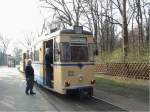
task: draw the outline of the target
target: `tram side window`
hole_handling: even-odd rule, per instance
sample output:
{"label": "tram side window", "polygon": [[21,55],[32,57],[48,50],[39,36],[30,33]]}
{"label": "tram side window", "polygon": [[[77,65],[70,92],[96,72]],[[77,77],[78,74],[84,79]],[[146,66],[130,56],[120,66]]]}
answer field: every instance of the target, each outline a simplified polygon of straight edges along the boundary
{"label": "tram side window", "polygon": [[54,59],[55,61],[59,61],[59,45],[55,40],[54,49]]}
{"label": "tram side window", "polygon": [[94,60],[94,52],[93,54],[94,50],[94,44],[92,43],[88,45],[88,49],[89,57],[89,61],[93,62]]}
{"label": "tram side window", "polygon": [[40,51],[36,50],[34,52],[34,61],[39,61],[39,52]]}
{"label": "tram side window", "polygon": [[68,42],[65,42],[61,43],[61,61],[65,61],[64,62],[70,61],[70,46]]}

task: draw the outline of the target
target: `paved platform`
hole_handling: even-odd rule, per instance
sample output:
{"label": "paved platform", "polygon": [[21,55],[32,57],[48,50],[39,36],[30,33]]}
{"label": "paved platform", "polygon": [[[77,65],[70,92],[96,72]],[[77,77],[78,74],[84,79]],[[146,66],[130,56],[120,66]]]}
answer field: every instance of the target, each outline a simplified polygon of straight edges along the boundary
{"label": "paved platform", "polygon": [[55,110],[52,105],[50,105],[47,101],[39,92],[34,89],[34,90],[36,93],[36,95],[34,96],[30,95],[26,95],[24,91],[25,91],[25,88],[26,84],[25,80],[23,76],[17,69],[18,68],[14,68],[0,67],[0,111],[40,111],[38,112],[45,111],[55,111]]}

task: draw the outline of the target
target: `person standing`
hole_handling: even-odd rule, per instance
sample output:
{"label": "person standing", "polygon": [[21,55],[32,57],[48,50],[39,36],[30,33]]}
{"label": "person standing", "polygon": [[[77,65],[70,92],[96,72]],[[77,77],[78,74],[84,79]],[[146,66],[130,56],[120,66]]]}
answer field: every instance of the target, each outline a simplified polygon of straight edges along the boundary
{"label": "person standing", "polygon": [[53,63],[53,59],[52,54],[53,56],[52,52],[52,48],[47,48],[46,51],[45,58],[46,72],[46,85],[50,87],[52,87],[51,81],[52,79],[52,69],[51,64]]}
{"label": "person standing", "polygon": [[30,93],[31,95],[35,95],[37,93],[33,92],[34,80],[34,70],[31,64],[32,64],[32,62],[30,58],[27,62],[27,66],[25,68],[26,84],[26,88],[25,92],[28,96],[29,95],[28,91],[29,92],[30,89]]}

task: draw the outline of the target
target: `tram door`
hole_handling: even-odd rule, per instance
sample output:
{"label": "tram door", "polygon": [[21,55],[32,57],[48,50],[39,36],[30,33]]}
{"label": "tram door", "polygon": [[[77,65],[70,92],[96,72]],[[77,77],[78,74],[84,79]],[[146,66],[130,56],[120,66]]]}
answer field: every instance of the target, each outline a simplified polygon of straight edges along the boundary
{"label": "tram door", "polygon": [[44,72],[45,70],[44,75],[44,84],[49,87],[53,88],[53,67],[51,66],[53,63],[53,40],[48,40],[50,41],[45,41],[44,44]]}
{"label": "tram door", "polygon": [[43,85],[46,85],[46,72],[45,69],[46,71],[45,62],[45,51],[46,45],[46,41],[44,41],[43,44],[43,55],[42,53],[43,57]]}

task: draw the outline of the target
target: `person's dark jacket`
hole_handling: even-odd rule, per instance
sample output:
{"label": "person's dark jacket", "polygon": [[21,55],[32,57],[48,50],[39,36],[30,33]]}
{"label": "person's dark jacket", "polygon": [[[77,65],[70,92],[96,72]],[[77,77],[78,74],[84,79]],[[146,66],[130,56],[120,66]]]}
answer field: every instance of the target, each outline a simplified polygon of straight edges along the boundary
{"label": "person's dark jacket", "polygon": [[27,65],[25,69],[25,71],[26,79],[30,78],[34,78],[34,70],[32,66],[31,65]]}
{"label": "person's dark jacket", "polygon": [[46,68],[50,68],[52,63],[53,63],[53,57],[48,54],[45,55],[45,60]]}

